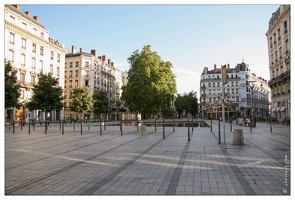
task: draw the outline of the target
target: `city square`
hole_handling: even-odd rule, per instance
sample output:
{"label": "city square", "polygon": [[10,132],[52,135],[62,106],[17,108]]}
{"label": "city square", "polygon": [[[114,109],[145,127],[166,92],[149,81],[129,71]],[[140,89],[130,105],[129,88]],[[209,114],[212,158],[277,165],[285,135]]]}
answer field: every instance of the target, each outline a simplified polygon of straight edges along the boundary
{"label": "city square", "polygon": [[[272,132],[270,132],[270,124],[264,123],[258,123],[251,133],[248,127],[227,123],[225,128],[226,144],[218,144],[218,120],[213,120],[212,127],[174,127],[165,127],[165,138],[163,138],[163,127],[159,126],[155,128],[150,126],[146,126],[147,136],[140,136],[136,126],[123,126],[121,135],[120,127],[107,125],[100,136],[99,125],[83,126],[83,132],[81,136],[79,125],[74,131],[72,125],[65,126],[63,135],[58,124],[50,124],[46,135],[44,133],[44,126],[37,125],[28,132],[28,125],[21,128],[16,126],[14,134],[11,127],[5,126],[5,195],[12,195],[290,195],[290,126],[284,126],[280,124],[272,124]],[[232,145],[233,139],[233,131],[242,128],[244,137],[244,145]],[[210,120],[206,120],[207,125],[211,125]],[[190,142],[187,138],[190,133]]]}

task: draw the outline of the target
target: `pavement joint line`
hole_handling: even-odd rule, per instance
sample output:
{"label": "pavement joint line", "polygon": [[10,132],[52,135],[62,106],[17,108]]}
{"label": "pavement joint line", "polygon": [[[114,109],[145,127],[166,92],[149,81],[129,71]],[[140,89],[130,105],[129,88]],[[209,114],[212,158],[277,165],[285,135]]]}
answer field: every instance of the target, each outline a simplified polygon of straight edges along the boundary
{"label": "pavement joint line", "polygon": [[56,170],[44,175],[35,178],[14,187],[7,189],[6,189],[5,193],[6,195],[11,193],[28,186],[44,179],[62,172],[69,169],[77,166],[85,162],[93,159],[97,157],[112,151],[115,149],[116,149],[131,142],[139,139],[140,138],[136,138],[134,139],[129,141],[123,144],[121,144],[108,150],[92,156],[87,158],[82,161],[78,161]]}
{"label": "pavement joint line", "polygon": [[[81,193],[80,192],[85,189],[82,188],[76,192],[75,193],[75,194],[86,195],[90,195],[92,194],[99,189],[108,182],[110,181],[121,172],[133,164],[140,158],[145,154],[155,147],[157,145],[165,139],[160,139],[155,143],[145,150],[131,160],[130,160],[122,166],[117,169],[106,177],[100,181],[90,188],[85,191]],[[174,132],[169,132],[171,133],[167,134],[167,137],[171,135]]]}

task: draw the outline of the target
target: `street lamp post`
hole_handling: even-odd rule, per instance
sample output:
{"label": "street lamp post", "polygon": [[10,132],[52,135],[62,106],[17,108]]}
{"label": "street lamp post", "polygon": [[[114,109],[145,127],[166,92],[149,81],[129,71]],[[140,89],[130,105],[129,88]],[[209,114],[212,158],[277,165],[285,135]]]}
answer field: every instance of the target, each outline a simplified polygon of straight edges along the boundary
{"label": "street lamp post", "polygon": [[[254,118],[253,109],[254,109],[253,104],[253,98],[254,94],[253,96],[254,90],[253,92],[254,88],[254,84],[252,84],[251,86],[250,84],[251,94],[251,114],[252,118],[251,116],[252,119],[250,121],[250,132],[252,132],[252,123],[254,122]],[[247,81],[251,83],[252,82],[257,82],[255,81]]]}

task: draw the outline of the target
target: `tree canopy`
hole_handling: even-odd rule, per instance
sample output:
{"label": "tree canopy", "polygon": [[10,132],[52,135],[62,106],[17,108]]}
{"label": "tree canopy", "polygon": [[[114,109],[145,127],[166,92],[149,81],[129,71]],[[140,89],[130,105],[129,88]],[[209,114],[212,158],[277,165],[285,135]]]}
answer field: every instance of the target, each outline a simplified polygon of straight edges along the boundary
{"label": "tree canopy", "polygon": [[20,85],[18,82],[17,84],[17,77],[16,75],[17,71],[13,69],[10,62],[6,62],[5,65],[5,108],[10,108],[15,107],[19,108],[18,98],[20,97],[20,91],[19,93]]}
{"label": "tree canopy", "polygon": [[143,47],[142,51],[137,50],[127,59],[130,64],[130,68],[128,72],[128,81],[126,85],[122,87],[122,99],[125,105],[132,111],[138,111],[143,114],[153,114],[169,110],[172,110],[172,105],[175,99],[175,94],[177,93],[175,76],[172,72],[173,67],[171,62],[167,61],[163,61],[156,51],[151,51],[151,47],[152,46],[148,45]]}
{"label": "tree canopy", "polygon": [[77,87],[72,90],[72,102],[70,106],[70,110],[78,113],[81,114],[86,111],[91,112],[93,104],[92,100],[89,96],[89,90],[87,86],[80,86],[82,87]]}
{"label": "tree canopy", "polygon": [[58,78],[54,78],[51,74],[48,75],[41,73],[38,74],[38,83],[33,86],[32,90],[33,92],[32,97],[26,105],[26,107],[30,110],[41,110],[47,112],[49,112],[53,110],[61,110],[63,106],[62,100],[63,100],[62,92],[62,88],[58,85]]}
{"label": "tree canopy", "polygon": [[186,114],[191,113],[194,117],[197,113],[198,115],[198,104],[197,93],[192,91],[190,93],[186,94],[186,93],[182,95],[180,94],[178,94],[175,102],[175,106],[179,116],[185,111]]}
{"label": "tree canopy", "polygon": [[95,90],[93,96],[92,94],[93,108],[93,113],[98,114],[103,113],[107,113],[109,110],[109,103],[107,95],[108,95],[106,91],[102,89],[100,90]]}

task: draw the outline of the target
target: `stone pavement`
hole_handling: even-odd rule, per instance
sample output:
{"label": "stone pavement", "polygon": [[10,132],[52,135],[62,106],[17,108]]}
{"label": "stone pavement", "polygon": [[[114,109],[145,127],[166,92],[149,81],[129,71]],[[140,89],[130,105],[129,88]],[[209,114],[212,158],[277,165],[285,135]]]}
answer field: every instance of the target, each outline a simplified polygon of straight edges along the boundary
{"label": "stone pavement", "polygon": [[[89,131],[85,125],[81,136],[80,126],[75,130],[70,126],[66,126],[62,135],[59,126],[49,126],[47,134],[44,134],[44,127],[37,126],[28,133],[28,125],[22,128],[16,127],[14,135],[11,128],[5,127],[5,195],[159,195],[285,195],[290,196],[290,126],[272,125],[272,133],[268,124],[258,123],[251,133],[249,128],[233,124],[231,129],[243,129],[245,146],[232,145],[233,134],[230,130],[230,124],[226,122],[226,144],[218,144],[218,122],[213,120],[212,131],[207,127],[194,127],[194,131],[185,127],[175,127],[175,131],[170,127],[165,127],[165,140],[163,136],[163,127],[157,127],[157,131],[152,127],[147,127],[147,136],[140,137],[136,126],[123,126],[123,136],[118,126],[107,126],[100,136],[99,126],[91,126]],[[221,122],[221,142],[223,142],[223,130]],[[188,130],[190,130],[190,137],[191,141],[188,141]]]}

